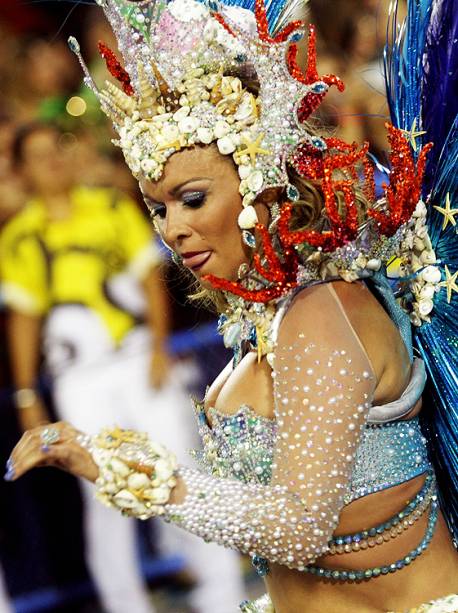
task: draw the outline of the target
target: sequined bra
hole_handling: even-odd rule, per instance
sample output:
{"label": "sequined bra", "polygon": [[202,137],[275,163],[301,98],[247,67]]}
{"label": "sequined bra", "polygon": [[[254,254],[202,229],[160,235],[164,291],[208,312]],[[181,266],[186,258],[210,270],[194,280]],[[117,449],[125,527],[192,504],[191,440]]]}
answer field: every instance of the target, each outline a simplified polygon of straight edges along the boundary
{"label": "sequined bra", "polygon": [[[215,476],[235,479],[248,483],[258,483],[266,485],[270,482],[277,427],[275,420],[262,417],[247,405],[242,405],[236,414],[227,415],[214,408],[209,409],[212,427],[208,423],[203,403],[195,402],[195,410],[204,451],[193,453],[206,471]],[[365,426],[358,446],[345,500],[346,505],[359,498],[402,483],[431,470],[431,465],[427,454],[426,441],[421,432],[418,417],[407,420],[382,423],[371,423],[371,414],[379,420],[382,407],[373,407],[369,415],[369,421]],[[409,401],[420,396],[424,386],[424,378],[419,360],[410,381],[402,397],[397,402],[398,411],[403,414],[401,401],[407,396]],[[386,405],[386,412],[391,416],[396,406],[396,402]]]}

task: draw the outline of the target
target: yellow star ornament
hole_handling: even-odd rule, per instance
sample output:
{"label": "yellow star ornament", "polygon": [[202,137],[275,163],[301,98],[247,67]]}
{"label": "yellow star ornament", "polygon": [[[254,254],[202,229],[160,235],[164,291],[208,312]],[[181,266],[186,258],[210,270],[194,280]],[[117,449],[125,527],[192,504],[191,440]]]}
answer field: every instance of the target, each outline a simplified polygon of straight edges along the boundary
{"label": "yellow star ornament", "polygon": [[446,279],[438,284],[438,286],[446,288],[447,292],[447,303],[450,304],[452,297],[453,292],[458,292],[457,277],[458,279],[458,270],[452,275],[449,270],[447,264],[445,267]]}
{"label": "yellow star ornament", "polygon": [[417,119],[415,118],[413,122],[412,126],[410,130],[400,130],[405,135],[407,139],[410,143],[414,151],[418,150],[416,139],[425,134],[426,134],[426,131],[417,130]]}
{"label": "yellow star ornament", "polygon": [[260,134],[255,141],[251,141],[245,138],[242,138],[245,149],[239,151],[237,154],[238,159],[240,159],[240,156],[249,155],[251,160],[252,165],[254,166],[256,162],[256,156],[262,154],[268,155],[272,152],[261,148],[260,145],[264,137],[264,134]]}
{"label": "yellow star ornament", "polygon": [[458,209],[452,209],[451,206],[450,193],[447,193],[445,203],[445,207],[433,206],[433,208],[440,212],[440,213],[444,215],[443,225],[442,226],[442,230],[445,230],[449,222],[454,226],[456,225],[455,215],[458,215]]}

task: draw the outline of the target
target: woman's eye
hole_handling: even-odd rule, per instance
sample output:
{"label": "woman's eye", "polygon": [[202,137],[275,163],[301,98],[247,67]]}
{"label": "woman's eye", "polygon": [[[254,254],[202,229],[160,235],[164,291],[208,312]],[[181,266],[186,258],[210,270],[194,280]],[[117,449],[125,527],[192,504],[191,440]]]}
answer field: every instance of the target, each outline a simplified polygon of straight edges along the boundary
{"label": "woman's eye", "polygon": [[166,206],[162,204],[160,205],[156,205],[152,206],[147,204],[150,215],[152,219],[159,217],[160,219],[164,219],[166,215]]}
{"label": "woman's eye", "polygon": [[189,207],[194,208],[198,208],[204,204],[206,197],[206,192],[188,192],[182,195],[182,200],[183,204]]}

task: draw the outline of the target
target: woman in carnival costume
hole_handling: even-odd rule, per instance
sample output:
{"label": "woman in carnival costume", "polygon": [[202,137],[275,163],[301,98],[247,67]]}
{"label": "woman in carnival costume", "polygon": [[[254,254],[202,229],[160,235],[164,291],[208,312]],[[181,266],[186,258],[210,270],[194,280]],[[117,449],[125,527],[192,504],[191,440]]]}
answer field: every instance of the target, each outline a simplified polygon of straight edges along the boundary
{"label": "woman in carnival costume", "polygon": [[[270,594],[255,602],[241,604],[241,610],[283,613],[406,611],[458,611],[457,503],[456,324],[457,262],[456,219],[458,128],[452,84],[456,79],[457,10],[452,0],[409,1],[407,24],[399,29],[392,15],[394,42],[386,53],[388,93],[393,123],[387,126],[392,151],[384,196],[376,200],[369,149],[318,134],[309,120],[331,86],[344,88],[338,77],[317,73],[314,28],[308,29],[308,66],[303,72],[297,64],[297,41],[304,33],[304,22],[289,19],[298,6],[256,3],[254,10],[185,0],[162,3],[100,0],[117,36],[125,67],[103,43],[100,48],[110,71],[121,83],[98,89],[85,68],[76,39],[69,40],[106,114],[113,120],[126,161],[137,178],[159,234],[182,264],[193,272],[202,293],[221,311],[220,330],[235,356],[195,408],[203,445],[200,470],[179,466],[172,454],[140,433],[113,428],[90,438],[62,422],[26,433],[13,451],[6,477],[12,481],[34,466],[55,465],[95,482],[96,497],[126,514],[145,519],[156,514],[206,539],[250,555]],[[386,265],[394,259],[400,268],[396,300],[386,276]]]}

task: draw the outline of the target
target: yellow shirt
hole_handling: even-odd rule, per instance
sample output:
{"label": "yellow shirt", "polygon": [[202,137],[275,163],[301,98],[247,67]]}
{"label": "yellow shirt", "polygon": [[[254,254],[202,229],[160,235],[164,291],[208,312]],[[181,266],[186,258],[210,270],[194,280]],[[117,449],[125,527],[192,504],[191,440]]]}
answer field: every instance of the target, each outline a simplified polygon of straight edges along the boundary
{"label": "yellow shirt", "polygon": [[44,203],[36,199],[30,202],[23,211],[7,224],[0,236],[0,271],[3,301],[11,308],[27,314],[47,315],[54,305],[77,304],[86,306],[101,318],[115,343],[120,342],[125,335],[136,323],[135,317],[111,298],[108,291],[110,280],[120,273],[128,272],[141,281],[150,269],[160,261],[159,252],[154,242],[152,228],[132,201],[110,189],[79,187],[71,192],[73,210],[68,218],[61,220],[48,220]]}

